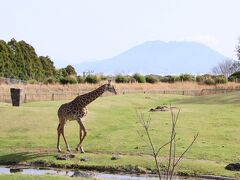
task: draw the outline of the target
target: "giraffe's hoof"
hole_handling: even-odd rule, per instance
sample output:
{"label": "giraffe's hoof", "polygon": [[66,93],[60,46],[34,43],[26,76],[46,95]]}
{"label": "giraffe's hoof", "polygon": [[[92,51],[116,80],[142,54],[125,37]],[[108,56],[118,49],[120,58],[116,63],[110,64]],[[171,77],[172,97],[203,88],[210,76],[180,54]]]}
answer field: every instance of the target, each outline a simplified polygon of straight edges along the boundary
{"label": "giraffe's hoof", "polygon": [[80,150],[81,153],[85,153],[84,149],[81,147]]}
{"label": "giraffe's hoof", "polygon": [[67,151],[70,152],[70,150],[71,149],[67,148]]}
{"label": "giraffe's hoof", "polygon": [[76,151],[79,151],[79,148],[77,146]]}
{"label": "giraffe's hoof", "polygon": [[61,152],[61,149],[58,149],[58,152]]}

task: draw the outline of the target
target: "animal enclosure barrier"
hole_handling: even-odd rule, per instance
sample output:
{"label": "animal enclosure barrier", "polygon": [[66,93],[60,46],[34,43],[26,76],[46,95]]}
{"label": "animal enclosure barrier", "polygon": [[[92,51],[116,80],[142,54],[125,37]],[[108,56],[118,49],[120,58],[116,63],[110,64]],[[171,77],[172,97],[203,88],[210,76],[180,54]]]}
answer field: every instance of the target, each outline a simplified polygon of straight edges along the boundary
{"label": "animal enclosure barrier", "polygon": [[[29,92],[23,91],[22,94],[22,101],[26,103],[26,102],[39,101],[50,101],[65,100],[69,100],[73,99],[77,96],[88,92],[90,91],[77,91],[79,92],[71,91],[64,91],[50,92],[52,91],[46,92]],[[216,94],[221,94],[233,92],[240,91],[240,89],[201,89],[199,90],[124,90],[118,91],[118,94],[144,93],[147,94],[149,93],[154,94],[170,94],[181,95],[194,96],[198,96]],[[0,92],[0,102],[12,103],[10,90],[8,91],[4,91]],[[107,96],[112,94],[106,93],[102,96]]]}

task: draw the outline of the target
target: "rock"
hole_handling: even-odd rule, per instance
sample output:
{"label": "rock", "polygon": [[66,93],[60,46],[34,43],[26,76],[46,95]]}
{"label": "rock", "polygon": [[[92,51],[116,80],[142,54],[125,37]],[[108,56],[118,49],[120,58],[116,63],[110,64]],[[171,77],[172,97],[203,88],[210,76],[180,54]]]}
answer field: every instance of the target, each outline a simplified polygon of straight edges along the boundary
{"label": "rock", "polygon": [[34,161],[31,165],[36,165],[37,166],[44,167],[49,165],[49,163],[47,163],[43,160],[38,160]]}
{"label": "rock", "polygon": [[225,169],[233,171],[240,171],[240,163],[232,163],[228,164],[225,168]]}
{"label": "rock", "polygon": [[121,159],[121,156],[119,155],[113,154],[111,158],[111,160],[116,160]]}
{"label": "rock", "polygon": [[87,178],[94,177],[94,173],[79,171],[75,171],[73,175],[70,177],[83,177]]}
{"label": "rock", "polygon": [[22,172],[24,170],[21,168],[15,167],[11,167],[10,169],[10,173],[15,173]]}
{"label": "rock", "polygon": [[155,108],[152,108],[148,111],[153,112],[163,111],[167,111],[170,109],[166,106],[158,106],[154,109]]}
{"label": "rock", "polygon": [[75,156],[74,154],[73,154],[68,154],[68,155],[71,159],[76,157]]}
{"label": "rock", "polygon": [[84,162],[91,160],[90,159],[89,157],[83,157],[79,160],[81,161],[85,161]]}
{"label": "rock", "polygon": [[56,158],[58,160],[68,160],[73,158],[76,156],[73,154],[62,154],[64,155],[61,154],[59,155],[57,155]]}

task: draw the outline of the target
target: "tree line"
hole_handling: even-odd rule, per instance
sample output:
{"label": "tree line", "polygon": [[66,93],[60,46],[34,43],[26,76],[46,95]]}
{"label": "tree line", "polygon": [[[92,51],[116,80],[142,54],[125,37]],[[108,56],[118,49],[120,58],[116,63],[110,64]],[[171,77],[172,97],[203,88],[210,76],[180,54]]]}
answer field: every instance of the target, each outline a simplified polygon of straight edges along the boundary
{"label": "tree line", "polygon": [[24,41],[20,41],[18,42],[14,39],[12,39],[8,42],[3,41],[5,40],[0,40],[0,77],[14,78],[23,80],[27,80],[34,79],[38,81],[43,81],[46,77],[55,76],[56,72],[56,70],[53,64],[53,61],[47,56],[38,56],[35,51],[35,49]]}

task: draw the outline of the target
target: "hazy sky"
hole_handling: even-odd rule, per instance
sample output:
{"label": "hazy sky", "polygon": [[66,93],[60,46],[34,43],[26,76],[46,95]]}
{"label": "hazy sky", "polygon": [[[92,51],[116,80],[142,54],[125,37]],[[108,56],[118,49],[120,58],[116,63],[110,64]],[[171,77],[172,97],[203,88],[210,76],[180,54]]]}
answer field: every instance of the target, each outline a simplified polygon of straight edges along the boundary
{"label": "hazy sky", "polygon": [[235,46],[237,45],[240,34],[240,25],[239,21],[240,15],[240,0],[0,0],[0,39],[8,41],[12,38],[18,40],[24,40],[34,46],[39,55],[49,55],[55,63],[57,67],[69,64],[76,64],[83,61],[107,58],[114,56],[134,46],[142,43],[146,41],[156,40],[169,41],[195,41],[203,43],[231,58],[236,58]]}

